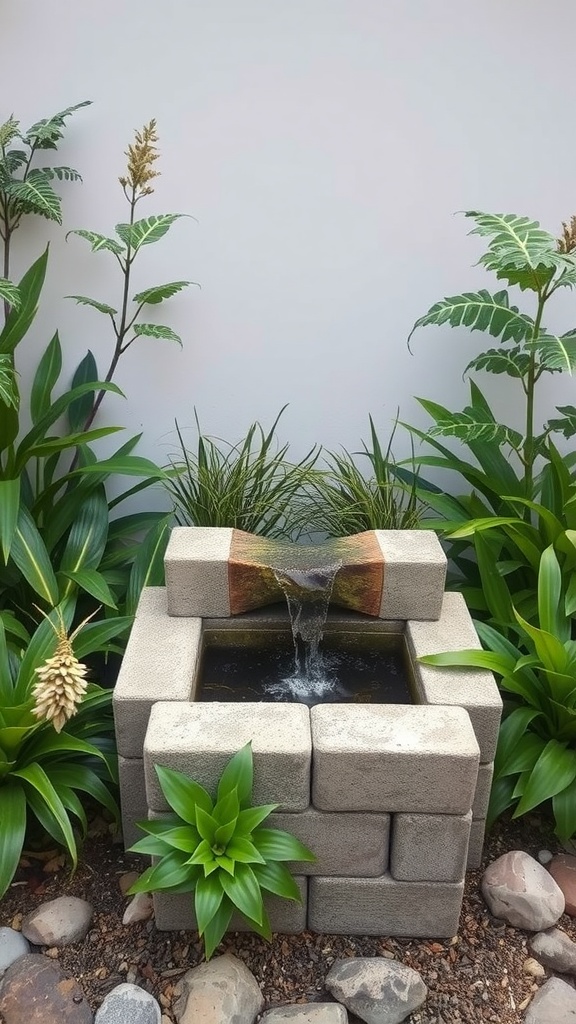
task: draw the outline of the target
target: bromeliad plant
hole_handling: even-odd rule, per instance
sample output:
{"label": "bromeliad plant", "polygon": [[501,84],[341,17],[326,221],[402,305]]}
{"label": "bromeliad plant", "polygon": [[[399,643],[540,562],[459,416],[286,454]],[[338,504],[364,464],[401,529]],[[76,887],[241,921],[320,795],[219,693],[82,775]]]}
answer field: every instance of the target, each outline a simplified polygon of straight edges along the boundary
{"label": "bromeliad plant", "polygon": [[165,891],[194,894],[194,908],[199,934],[203,938],[206,958],[210,958],[228,928],[234,911],[238,910],[253,930],[267,939],[271,939],[271,930],[263,898],[263,890],[296,901],[301,898],[295,881],[283,861],[315,861],[314,854],[289,833],[276,829],[262,828],[262,824],[277,805],[251,806],[253,779],[252,747],[249,742],[231,759],[221,775],[214,801],[204,788],[179,772],[159,766],[156,770],[163,793],[175,813],[163,820],[142,821],[138,824],[148,835],[133,846],[132,851],[161,858],[144,872],[129,892]]}
{"label": "bromeliad plant", "polygon": [[114,619],[107,622],[83,623],[69,636],[75,601],[68,599],[51,612],[32,634],[9,612],[0,612],[0,898],[9,886],[16,870],[28,831],[35,820],[58,843],[65,847],[75,868],[78,857],[78,840],[87,834],[87,818],[81,799],[87,796],[104,807],[117,819],[118,811],[115,796],[117,773],[111,700],[111,693],[86,680],[86,671],[81,659],[97,651],[106,650],[107,645],[126,625],[125,621]]}
{"label": "bromeliad plant", "polygon": [[486,668],[495,673],[506,696],[504,719],[500,730],[488,818],[489,825],[510,806],[514,808],[513,817],[519,817],[551,800],[557,836],[565,840],[576,834],[576,641],[571,638],[571,618],[566,613],[560,566],[553,547],[549,546],[542,555],[538,579],[538,626],[533,626],[514,609],[516,624],[515,643],[486,623],[477,623],[478,632],[486,650],[464,650],[427,656],[419,660],[428,664]]}

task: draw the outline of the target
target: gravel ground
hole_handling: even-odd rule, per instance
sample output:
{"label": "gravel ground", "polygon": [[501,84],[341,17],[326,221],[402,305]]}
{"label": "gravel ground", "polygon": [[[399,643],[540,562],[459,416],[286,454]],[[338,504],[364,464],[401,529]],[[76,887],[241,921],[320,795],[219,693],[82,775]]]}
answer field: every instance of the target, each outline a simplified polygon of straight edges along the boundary
{"label": "gravel ground", "polygon": [[[535,979],[524,967],[531,954],[526,942],[530,936],[491,917],[479,893],[480,871],[468,875],[459,932],[450,940],[411,940],[306,933],[296,936],[275,936],[271,945],[251,934],[234,934],[225,938],[220,951],[231,951],[248,965],[260,984],[268,1007],[283,1003],[300,1003],[330,999],[324,988],[324,977],[335,958],[389,955],[418,970],[430,990],[426,1004],[409,1018],[410,1024],[477,1024],[484,1021],[500,1024],[522,1022],[527,1005],[546,977]],[[121,924],[125,904],[118,881],[122,873],[142,867],[140,859],[128,854],[106,834],[106,823],[97,820],[85,849],[82,864],[72,879],[57,852],[27,855],[15,881],[0,903],[0,924],[18,927],[23,916],[41,903],[60,895],[76,895],[91,901],[95,911],[92,928],[82,944],[46,951],[79,980],[94,1010],[108,991],[122,981],[135,981],[158,998],[167,1017],[171,1016],[172,993],[180,975],[203,959],[196,933],[157,931],[152,920],[126,927]],[[499,824],[487,841],[484,864],[510,849],[522,849],[535,856],[542,847],[556,852],[558,844],[538,818],[518,823]],[[576,928],[573,920],[565,915],[558,925],[576,941]]]}

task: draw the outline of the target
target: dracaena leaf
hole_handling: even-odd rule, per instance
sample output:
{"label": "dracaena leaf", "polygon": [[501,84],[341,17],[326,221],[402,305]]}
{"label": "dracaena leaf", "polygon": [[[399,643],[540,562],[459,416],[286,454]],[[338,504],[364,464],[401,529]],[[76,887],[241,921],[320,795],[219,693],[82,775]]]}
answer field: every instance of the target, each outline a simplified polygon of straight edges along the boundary
{"label": "dracaena leaf", "polygon": [[218,827],[218,822],[213,818],[211,814],[205,811],[202,807],[197,804],[195,808],[195,823],[199,833],[203,839],[212,845],[214,842],[215,833]]}
{"label": "dracaena leaf", "polygon": [[265,863],[264,859],[252,841],[246,838],[234,836],[227,845],[227,853],[230,858],[236,861],[261,864]]}
{"label": "dracaena leaf", "polygon": [[237,863],[234,877],[225,873],[220,874],[221,886],[233,904],[250,919],[262,924],[264,911],[261,890],[253,870],[249,864]]}
{"label": "dracaena leaf", "polygon": [[224,891],[217,876],[213,874],[207,877],[201,876],[196,883],[194,904],[199,936],[203,935],[208,925],[213,919],[217,913],[224,897]]}
{"label": "dracaena leaf", "polygon": [[244,809],[239,812],[236,830],[236,835],[243,837],[251,836],[249,834],[277,808],[278,804],[270,804]]}
{"label": "dracaena leaf", "polygon": [[253,782],[253,757],[251,742],[242,747],[230,760],[222,772],[218,786],[217,798],[219,803],[228,793],[236,790],[240,805],[251,798]]}
{"label": "dracaena leaf", "polygon": [[163,793],[172,809],[187,823],[197,827],[196,816],[197,808],[209,815],[212,810],[212,800],[204,788],[178,771],[157,765],[156,771]]}
{"label": "dracaena leaf", "polygon": [[282,861],[295,860],[314,861],[315,857],[311,851],[295,837],[289,833],[279,829],[256,829],[253,834],[253,841],[258,850],[266,860]]}
{"label": "dracaena leaf", "polygon": [[256,879],[261,887],[279,896],[299,902],[302,900],[301,894],[297,884],[287,868],[282,864],[273,862],[269,864],[255,865],[253,869]]}

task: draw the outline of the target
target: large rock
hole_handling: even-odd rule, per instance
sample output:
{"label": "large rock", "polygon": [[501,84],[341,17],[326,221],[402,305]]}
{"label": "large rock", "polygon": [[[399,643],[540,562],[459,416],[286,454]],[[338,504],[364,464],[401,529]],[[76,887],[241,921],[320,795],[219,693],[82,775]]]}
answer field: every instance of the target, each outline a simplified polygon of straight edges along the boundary
{"label": "large rock", "polygon": [[565,901],[561,890],[545,868],[529,855],[521,851],[512,851],[505,854],[489,865],[484,874],[481,885],[483,896],[493,916],[503,919],[512,926],[533,931],[541,931],[554,926],[564,911]]}
{"label": "large rock", "polygon": [[288,1005],[273,1008],[263,1014],[260,1020],[260,1024],[348,1024],[348,1016],[345,1007],[337,1003],[314,1003],[302,1005]]}
{"label": "large rock", "polygon": [[95,1024],[161,1024],[161,1008],[154,997],[135,984],[124,983],[117,986],[108,993],[96,1014]]}
{"label": "large rock", "polygon": [[78,983],[62,971],[56,962],[38,954],[29,954],[20,958],[8,968],[0,984],[0,1020],[5,1024],[93,1024],[93,1014]]}
{"label": "large rock", "polygon": [[527,1011],[525,1018],[525,1024],[576,1024],[576,992],[570,985],[558,978],[552,978],[544,984],[536,994]]}
{"label": "large rock", "polygon": [[245,965],[231,954],[226,954],[190,970],[183,976],[175,991],[174,1013],[179,1024],[252,1024],[256,1017],[263,1009],[264,1001],[259,987],[254,977]]}
{"label": "large rock", "polygon": [[30,952],[30,947],[28,942],[20,932],[8,927],[0,927],[0,979],[9,966],[19,958]]}
{"label": "large rock", "polygon": [[544,965],[559,973],[576,974],[576,944],[563,932],[556,928],[538,933],[532,937],[530,944],[533,951]]}
{"label": "large rock", "polygon": [[327,975],[326,986],[335,998],[368,1024],[399,1024],[425,1001],[428,989],[417,972],[395,961],[384,958],[359,958],[336,961]]}
{"label": "large rock", "polygon": [[576,916],[576,856],[565,854],[561,854],[554,857],[548,865],[550,873],[562,891],[565,899],[565,912],[571,916]]}
{"label": "large rock", "polygon": [[65,946],[80,941],[85,937],[91,922],[93,914],[92,906],[87,902],[76,897],[66,897],[62,896],[43,904],[25,917],[22,923],[22,932],[29,941],[37,945],[56,946]]}

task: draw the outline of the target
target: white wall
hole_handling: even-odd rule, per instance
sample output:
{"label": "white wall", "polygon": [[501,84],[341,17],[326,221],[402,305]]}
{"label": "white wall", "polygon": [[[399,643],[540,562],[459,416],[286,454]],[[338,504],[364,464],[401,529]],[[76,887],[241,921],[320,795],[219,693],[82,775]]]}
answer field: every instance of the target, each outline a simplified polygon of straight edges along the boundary
{"label": "white wall", "polygon": [[[90,0],[3,0],[0,17],[1,121],[13,111],[25,124],[87,97],[95,103],[72,118],[60,158],[81,170],[85,184],[65,187],[65,228],[84,227],[107,233],[126,214],[118,179],[133,129],[157,117],[162,157],[155,195],[141,213],[189,212],[199,219],[179,221],[164,241],[141,252],[137,287],[185,277],[202,283],[166,305],[167,322],[184,337],[184,349],[145,339],[125,356],[117,377],[129,400],[107,399],[106,419],[145,432],[141,451],[162,462],[173,447],[173,420],[191,426],[195,404],[205,431],[236,440],[254,418],[269,424],[283,403],[290,403],[280,433],[299,453],[315,442],[354,449],[366,434],[369,411],[385,433],[398,405],[405,419],[425,423],[411,396],[417,393],[458,408],[465,398],[462,369],[482,343],[481,335],[429,329],[415,338],[412,357],[405,341],[414,319],[439,297],[490,282],[472,266],[480,250],[457,210],[474,208],[532,214],[554,232],[576,209],[574,118],[576,83],[573,67],[576,9],[572,0],[241,0]],[[37,219],[21,231],[14,270],[22,269],[49,237],[52,241],[49,282],[38,321],[20,356],[24,377],[55,328],[59,327],[70,371],[90,345],[104,370],[113,343],[103,319],[62,299],[68,293],[83,292],[116,304],[119,298],[114,261]],[[515,402],[513,383],[486,377],[487,390],[507,413]],[[554,377],[548,395],[559,402],[573,401],[574,381]],[[570,327],[574,298],[566,295],[555,326]]]}

